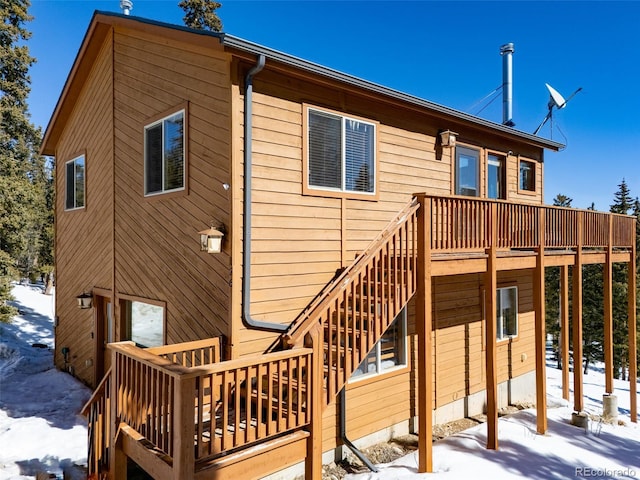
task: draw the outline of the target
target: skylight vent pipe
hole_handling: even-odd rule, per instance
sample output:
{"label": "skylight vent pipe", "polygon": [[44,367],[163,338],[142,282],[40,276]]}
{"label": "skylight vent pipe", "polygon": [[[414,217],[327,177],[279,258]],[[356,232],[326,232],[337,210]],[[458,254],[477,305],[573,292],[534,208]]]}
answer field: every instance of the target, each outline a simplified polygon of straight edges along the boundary
{"label": "skylight vent pipe", "polygon": [[502,87],[503,95],[503,124],[510,127],[516,126],[512,118],[512,56],[515,51],[513,43],[508,43],[501,46],[500,53],[503,58],[503,83]]}
{"label": "skylight vent pipe", "polygon": [[130,10],[132,10],[133,6],[133,2],[130,0],[121,0],[120,3],[120,7],[122,10],[124,15],[130,15]]}

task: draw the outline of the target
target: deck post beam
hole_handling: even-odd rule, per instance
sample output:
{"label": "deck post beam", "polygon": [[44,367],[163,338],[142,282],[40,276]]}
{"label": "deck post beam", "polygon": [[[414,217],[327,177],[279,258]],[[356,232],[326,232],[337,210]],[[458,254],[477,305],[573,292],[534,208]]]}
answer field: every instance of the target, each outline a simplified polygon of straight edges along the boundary
{"label": "deck post beam", "polygon": [[561,294],[561,315],[560,342],[562,369],[562,395],[565,400],[569,401],[569,365],[570,361],[569,352],[569,269],[567,265],[562,265],[560,268]]}
{"label": "deck post beam", "polygon": [[194,393],[196,390],[196,381],[195,377],[189,377],[185,378],[179,376],[175,378],[174,389],[175,415],[173,418],[173,441],[174,445],[173,464],[173,476],[175,480],[194,478],[195,472],[195,451],[193,438],[195,438],[194,409],[195,402]]}
{"label": "deck post beam", "polygon": [[536,265],[534,277],[535,327],[535,354],[536,376],[536,409],[537,431],[540,435],[546,433],[547,427],[546,396],[546,352],[545,307],[545,268],[544,264],[545,246],[545,210],[541,208],[536,209],[538,216],[538,245],[536,259]]}
{"label": "deck post beam", "polygon": [[487,264],[485,276],[485,287],[486,347],[485,351],[486,371],[487,430],[487,449],[498,450],[498,397],[497,374],[497,297],[497,204],[493,202],[491,206],[490,236],[490,247],[486,250],[487,258]]}
{"label": "deck post beam", "polygon": [[417,195],[420,206],[418,213],[417,252],[416,327],[418,338],[418,433],[419,441],[418,450],[419,458],[418,473],[431,473],[433,469],[432,446],[433,397],[432,332],[432,304],[431,249],[431,237],[430,233],[431,209],[430,200],[423,194]]}
{"label": "deck post beam", "polygon": [[583,372],[582,368],[583,356],[582,333],[582,310],[583,306],[582,297],[582,267],[583,259],[582,259],[584,212],[577,212],[578,217],[576,254],[572,274],[572,333],[573,355],[574,402],[574,411],[578,413],[582,411],[584,407],[583,390]]}
{"label": "deck post beam", "polygon": [[119,371],[117,361],[117,352],[115,349],[108,347],[111,353],[111,360],[112,376],[109,395],[110,399],[109,406],[111,410],[110,415],[110,425],[106,426],[110,440],[109,465],[109,478],[114,479],[127,478],[127,458],[122,448],[121,442],[116,441],[118,437],[119,422],[118,421],[118,383]]}
{"label": "deck post beam", "polygon": [[605,392],[609,394],[613,393],[613,296],[612,292],[613,274],[613,265],[612,258],[613,254],[612,247],[612,225],[613,215],[610,214],[608,220],[608,242],[605,262],[603,270],[603,279],[604,327],[603,335],[604,345],[605,381]]}
{"label": "deck post beam", "polygon": [[[637,423],[637,326],[636,297],[637,287],[636,256],[636,252],[635,244],[632,245],[630,261],[628,267],[628,300],[629,358],[630,406],[630,418],[631,422]],[[634,234],[636,230],[634,227]]]}
{"label": "deck post beam", "polygon": [[309,393],[310,412],[309,435],[307,439],[307,446],[305,464],[305,479],[314,480],[322,480],[322,414],[323,410],[322,405],[324,401],[323,388],[323,334],[320,324],[308,333],[306,342],[313,350],[311,371],[310,394]]}

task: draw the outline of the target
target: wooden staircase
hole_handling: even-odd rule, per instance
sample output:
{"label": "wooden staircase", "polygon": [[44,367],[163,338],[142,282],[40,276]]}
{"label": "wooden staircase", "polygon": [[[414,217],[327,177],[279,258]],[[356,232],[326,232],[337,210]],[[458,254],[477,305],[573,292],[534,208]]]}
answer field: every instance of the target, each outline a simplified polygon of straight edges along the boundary
{"label": "wooden staircase", "polygon": [[[313,427],[321,431],[321,412],[331,403],[369,352],[415,293],[416,285],[417,202],[414,198],[398,214],[361,255],[323,289],[281,337],[278,348],[259,356],[221,362],[219,338],[142,350],[129,342],[111,344],[113,366],[83,410],[89,421],[89,478],[120,478],[120,474],[109,470],[116,463],[112,457],[119,446],[156,478],[191,476],[195,478],[221,478],[211,472],[255,458],[256,452],[274,450],[281,459],[285,451],[292,453],[306,444],[307,458]],[[192,437],[194,442],[185,446],[185,440]]]}

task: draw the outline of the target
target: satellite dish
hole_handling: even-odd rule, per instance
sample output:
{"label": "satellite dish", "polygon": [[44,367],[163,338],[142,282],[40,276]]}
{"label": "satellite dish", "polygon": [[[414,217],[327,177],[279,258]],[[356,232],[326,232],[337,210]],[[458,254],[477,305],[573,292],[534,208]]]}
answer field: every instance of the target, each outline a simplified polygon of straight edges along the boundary
{"label": "satellite dish", "polygon": [[563,96],[559,92],[549,85],[550,84],[544,83],[549,92],[550,96],[550,101],[549,105],[550,109],[554,105],[559,109],[565,108],[566,102]]}
{"label": "satellite dish", "polygon": [[563,96],[559,92],[549,85],[550,84],[545,83],[545,85],[550,94],[550,98],[548,103],[548,107],[549,111],[543,120],[534,132],[533,134],[537,135],[540,130],[544,125],[548,121],[550,121],[551,127],[551,134],[553,131],[553,108],[560,109],[564,108],[567,104],[578,92],[582,90],[582,87],[579,88],[573,93],[565,100]]}

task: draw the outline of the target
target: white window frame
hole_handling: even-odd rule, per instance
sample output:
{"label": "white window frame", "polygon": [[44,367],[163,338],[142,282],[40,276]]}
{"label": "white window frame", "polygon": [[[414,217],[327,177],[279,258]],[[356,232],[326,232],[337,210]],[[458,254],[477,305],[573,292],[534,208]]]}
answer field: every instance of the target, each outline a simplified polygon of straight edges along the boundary
{"label": "white window frame", "polygon": [[357,369],[352,373],[349,383],[356,382],[387,374],[387,373],[406,368],[408,364],[407,324],[407,309],[405,306],[393,321],[399,321],[399,330],[398,337],[401,357],[399,363],[391,367],[385,368],[382,367],[381,350],[381,338],[375,345],[372,350],[375,354],[376,371],[359,373]]}
{"label": "white window frame", "polygon": [[[378,133],[377,123],[360,118],[345,115],[335,112],[311,107],[307,107],[306,112],[307,129],[306,140],[306,175],[305,182],[308,190],[320,192],[332,192],[352,195],[373,197],[377,197],[378,167],[377,137]],[[311,168],[310,163],[310,115],[314,113],[340,119],[341,127],[341,150],[340,154],[341,180],[341,188],[335,188],[318,185],[312,185],[310,181]],[[354,121],[371,126],[373,130],[372,168],[373,182],[372,181],[373,188],[371,192],[358,190],[352,190],[347,188],[346,156],[347,152],[346,141],[346,121]]]}
{"label": "white window frame", "polygon": [[[486,197],[490,199],[506,199],[506,158],[502,155],[491,152],[487,154],[486,187]],[[497,197],[491,197],[490,194],[491,187],[489,174],[491,165],[497,167],[498,171],[498,189],[500,190]]]}
{"label": "white window frame", "polygon": [[[86,156],[83,154],[77,156],[71,160],[65,162],[65,211],[70,211],[82,209],[86,208]],[[76,186],[75,177],[77,173],[77,164],[80,159],[82,159],[83,170],[82,183],[82,205],[78,206],[78,192]],[[69,192],[68,165],[73,163],[74,172],[73,181],[73,206],[69,206],[67,203]]]}
{"label": "white window frame", "polygon": [[[532,161],[533,160],[519,159],[518,178],[518,187],[519,191],[524,192],[529,192],[531,193],[536,192],[536,179],[537,171],[536,162]],[[523,175],[523,168],[524,164],[529,166],[528,171],[530,172],[531,180],[531,188],[527,188],[526,189],[527,185],[523,185],[524,176]]]}
{"label": "white window frame", "polygon": [[[147,197],[169,193],[184,191],[186,187],[187,163],[186,159],[187,153],[186,154],[187,138],[186,131],[187,127],[186,116],[186,109],[183,108],[161,118],[144,126],[144,196]],[[182,178],[182,186],[177,188],[165,189],[165,151],[164,147],[165,141],[165,121],[179,115],[182,116],[183,127],[182,136],[182,163],[183,167]],[[148,148],[147,143],[148,138],[147,135],[148,130],[159,125],[162,125],[162,140],[161,181],[161,189],[150,192],[148,188],[147,177],[147,152]]]}
{"label": "white window frame", "polygon": [[[497,288],[496,295],[496,340],[501,341],[516,338],[519,332],[518,299],[518,290],[517,286],[510,286],[506,287]],[[515,292],[513,299],[515,304],[513,306],[515,313],[515,333],[510,334],[505,332],[506,328],[505,320],[502,306],[503,302],[502,299],[504,295],[508,295],[510,290]]]}

